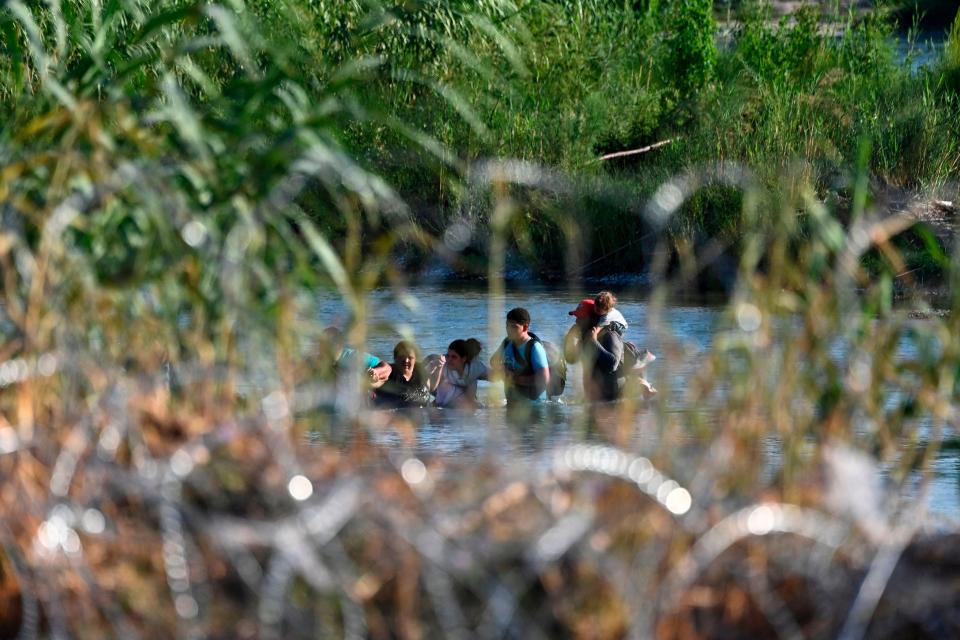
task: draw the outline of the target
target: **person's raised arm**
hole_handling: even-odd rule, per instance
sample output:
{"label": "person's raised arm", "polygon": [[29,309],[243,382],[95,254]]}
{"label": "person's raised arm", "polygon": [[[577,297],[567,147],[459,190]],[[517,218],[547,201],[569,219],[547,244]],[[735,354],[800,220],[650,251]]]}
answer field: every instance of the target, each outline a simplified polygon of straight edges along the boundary
{"label": "person's raised arm", "polygon": [[440,381],[445,365],[445,356],[441,354],[434,359],[434,364],[430,370],[428,376],[426,383],[428,388],[431,393],[435,393]]}

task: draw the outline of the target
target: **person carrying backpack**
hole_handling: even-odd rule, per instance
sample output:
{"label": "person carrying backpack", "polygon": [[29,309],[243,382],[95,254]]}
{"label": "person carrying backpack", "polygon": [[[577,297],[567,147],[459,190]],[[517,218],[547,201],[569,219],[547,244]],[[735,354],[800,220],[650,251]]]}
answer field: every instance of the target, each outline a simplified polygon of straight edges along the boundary
{"label": "person carrying backpack", "polygon": [[621,396],[625,381],[622,369],[624,355],[623,324],[617,321],[609,321],[602,327],[600,323],[601,316],[596,313],[596,301],[588,298],[581,301],[569,314],[575,317],[575,323],[568,331],[564,340],[564,357],[568,363],[581,362],[583,367],[583,385],[586,398],[590,401],[603,401],[616,400]]}
{"label": "person carrying backpack", "polygon": [[508,406],[546,400],[548,387],[550,380],[550,369],[546,351],[540,340],[529,330],[531,319],[529,313],[526,309],[518,307],[509,311],[506,317],[506,338],[490,360],[491,367],[500,373],[504,379],[505,393]]}
{"label": "person carrying backpack", "polygon": [[[618,376],[624,379],[625,384],[621,385],[622,391],[627,393],[638,392],[646,398],[650,398],[657,394],[657,390],[645,378],[645,367],[656,358],[648,349],[642,348],[624,338],[623,343],[624,348],[623,359],[618,372]],[[602,291],[594,297],[595,313],[598,317],[598,324],[601,328],[610,326],[614,331],[618,331],[621,337],[625,336],[628,325],[626,319],[615,307],[618,298],[610,291]]]}

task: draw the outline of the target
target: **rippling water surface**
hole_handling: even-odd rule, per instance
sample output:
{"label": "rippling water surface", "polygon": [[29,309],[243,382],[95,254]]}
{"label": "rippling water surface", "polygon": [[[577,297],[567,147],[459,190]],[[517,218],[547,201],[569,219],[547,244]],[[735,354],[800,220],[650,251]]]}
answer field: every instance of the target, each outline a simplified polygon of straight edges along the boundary
{"label": "rippling water surface", "polygon": [[[691,406],[686,393],[687,384],[705,358],[716,332],[725,328],[723,308],[701,304],[672,304],[656,312],[641,296],[621,295],[618,307],[630,323],[625,337],[659,356],[648,368],[648,378],[661,392],[653,401],[643,402],[630,413],[625,434],[622,408],[614,404],[590,413],[582,400],[581,372],[577,365],[570,366],[566,390],[560,403],[552,403],[531,420],[511,420],[502,407],[501,385],[481,383],[481,396],[486,398],[487,407],[473,413],[436,409],[415,412],[401,419],[413,425],[414,440],[391,427],[397,418],[389,415],[381,419],[385,427],[377,432],[380,442],[427,456],[440,455],[467,460],[489,456],[514,456],[521,465],[546,449],[575,442],[609,440],[643,455],[660,455],[678,481],[694,486],[709,479],[717,462],[711,452],[712,436],[693,429],[664,429],[667,415],[682,426],[688,416],[702,418],[703,407]],[[412,305],[402,303],[388,290],[375,291],[369,298],[369,351],[389,361],[393,346],[403,334],[413,337],[423,354],[443,353],[451,340],[476,336],[484,345],[483,359],[488,360],[503,335],[503,313],[514,306],[525,306],[532,314],[532,329],[543,339],[560,343],[573,318],[568,315],[582,296],[582,292],[554,287],[511,289],[502,298],[492,297],[484,287],[422,286],[409,290]],[[960,522],[960,455],[948,447],[937,456],[935,477],[926,490],[927,505],[934,516]],[[339,297],[334,295],[318,297],[319,322],[326,324],[343,324],[348,315]],[[772,479],[780,465],[780,443],[772,433],[765,448],[768,467],[761,476]],[[920,475],[906,485],[904,499],[919,497]],[[904,342],[900,350],[906,355],[913,346]],[[890,480],[886,470],[877,471],[882,480]],[[843,358],[842,345],[837,345],[836,358]]]}

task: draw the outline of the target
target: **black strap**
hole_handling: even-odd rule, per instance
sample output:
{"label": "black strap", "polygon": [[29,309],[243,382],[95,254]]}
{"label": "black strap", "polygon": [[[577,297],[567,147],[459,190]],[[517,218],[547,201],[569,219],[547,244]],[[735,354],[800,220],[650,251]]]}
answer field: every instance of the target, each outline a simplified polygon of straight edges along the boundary
{"label": "black strap", "polygon": [[535,344],[541,342],[537,335],[531,332],[529,333],[530,339],[527,343],[526,347],[525,364],[525,375],[533,376],[532,354]]}
{"label": "black strap", "polygon": [[[524,358],[524,368],[522,372],[515,374],[529,377],[533,377],[532,355],[532,351],[534,347],[534,343],[542,341],[532,332],[529,333],[530,338],[527,342],[524,357],[508,339],[504,339],[502,346],[504,354],[508,345],[512,347],[519,357]],[[531,399],[535,399],[535,384],[526,384],[511,381],[513,386]]]}
{"label": "black strap", "polygon": [[501,350],[505,353],[508,346],[513,348],[516,354],[522,358],[524,362],[524,370],[517,375],[533,375],[532,358],[532,352],[535,342],[542,342],[533,332],[529,333],[530,338],[525,345],[524,349],[525,353],[521,353],[513,344],[509,339],[505,338],[501,345]]}

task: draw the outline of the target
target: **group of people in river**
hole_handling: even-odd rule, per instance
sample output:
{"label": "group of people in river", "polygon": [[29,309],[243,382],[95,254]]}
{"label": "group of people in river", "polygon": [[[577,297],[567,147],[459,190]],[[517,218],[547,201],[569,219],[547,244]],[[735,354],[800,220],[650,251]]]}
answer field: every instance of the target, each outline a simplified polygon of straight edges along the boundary
{"label": "group of people in river", "polygon": [[655,357],[648,351],[639,349],[624,338],[628,323],[616,306],[617,299],[612,292],[602,291],[594,297],[583,299],[569,314],[575,320],[563,339],[562,349],[540,339],[531,329],[531,315],[522,307],[512,308],[506,315],[506,336],[486,364],[481,358],[482,344],[474,338],[453,340],[444,354],[431,355],[421,361],[416,346],[404,339],[394,346],[392,363],[347,346],[340,331],[332,326],[325,331],[326,343],[334,349],[330,354],[335,368],[355,367],[365,372],[375,406],[387,408],[411,408],[433,406],[448,408],[472,408],[478,406],[477,389],[479,380],[502,379],[508,407],[542,402],[562,394],[566,384],[566,364],[582,363],[584,395],[591,402],[617,400],[629,386],[629,380],[635,380],[640,391],[649,396],[657,392],[643,377],[643,368]]}

